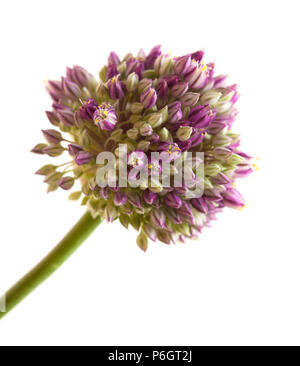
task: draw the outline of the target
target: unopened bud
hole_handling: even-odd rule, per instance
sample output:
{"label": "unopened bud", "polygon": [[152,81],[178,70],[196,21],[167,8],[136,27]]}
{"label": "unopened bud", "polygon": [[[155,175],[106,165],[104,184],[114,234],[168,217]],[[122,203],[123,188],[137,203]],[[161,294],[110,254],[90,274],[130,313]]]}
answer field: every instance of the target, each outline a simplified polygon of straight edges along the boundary
{"label": "unopened bud", "polygon": [[133,114],[137,114],[138,115],[142,112],[144,108],[143,104],[136,102],[132,104],[131,103],[130,110]]}
{"label": "unopened bud", "polygon": [[154,114],[149,118],[148,122],[151,126],[154,129],[158,127],[163,123],[163,119],[161,114],[160,113],[156,113]]}
{"label": "unopened bud", "polygon": [[138,85],[139,81],[138,75],[134,72],[127,77],[127,81],[126,83],[128,91],[132,92],[135,91]]}
{"label": "unopened bud", "polygon": [[62,188],[64,190],[69,190],[73,187],[74,183],[74,178],[70,177],[63,177],[59,182],[58,184],[60,188]]}
{"label": "unopened bud", "polygon": [[204,171],[206,176],[211,176],[211,177],[215,176],[220,173],[222,169],[220,165],[215,163],[213,163],[205,165]]}
{"label": "unopened bud", "polygon": [[138,235],[137,240],[137,244],[141,250],[142,249],[145,253],[148,247],[148,240],[146,234],[143,232],[142,232]]}
{"label": "unopened bud", "polygon": [[45,147],[43,150],[44,153],[51,157],[56,157],[61,155],[65,150],[61,145],[52,145]]}
{"label": "unopened bud", "polygon": [[229,137],[225,135],[218,135],[214,137],[213,136],[212,142],[214,146],[219,147],[224,146],[228,146],[232,143],[232,139]]}
{"label": "unopened bud", "polygon": [[214,149],[213,153],[215,158],[219,160],[226,160],[230,158],[232,154],[232,151],[230,149],[223,147],[218,147]]}
{"label": "unopened bud", "polygon": [[177,131],[176,135],[180,141],[187,141],[191,136],[193,129],[190,127],[180,127]]}
{"label": "unopened bud", "polygon": [[35,174],[40,175],[46,176],[50,174],[55,172],[57,168],[57,166],[51,165],[46,165],[44,166],[38,170]]}
{"label": "unopened bud", "polygon": [[146,151],[144,152],[148,151],[151,143],[148,141],[140,141],[137,146],[137,149],[139,150]]}
{"label": "unopened bud", "polygon": [[134,128],[135,129],[131,129],[127,131],[127,135],[130,139],[135,140],[136,140],[139,135],[139,133],[138,129]]}
{"label": "unopened bud", "polygon": [[51,144],[59,144],[63,139],[63,138],[60,132],[57,131],[52,129],[48,129],[50,130],[42,130],[42,132],[46,140]]}
{"label": "unopened bud", "polygon": [[151,125],[147,123],[144,123],[140,128],[140,134],[143,136],[148,136],[152,134],[153,130]]}

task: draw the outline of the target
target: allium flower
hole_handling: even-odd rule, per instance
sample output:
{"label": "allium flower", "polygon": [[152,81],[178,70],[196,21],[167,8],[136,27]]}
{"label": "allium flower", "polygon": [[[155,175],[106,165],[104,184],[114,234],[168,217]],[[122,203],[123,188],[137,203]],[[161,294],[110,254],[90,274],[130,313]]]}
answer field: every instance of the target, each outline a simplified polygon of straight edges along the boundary
{"label": "allium flower", "polygon": [[[147,56],[142,49],[136,57],[129,54],[122,60],[114,51],[109,55],[108,64],[100,70],[101,81],[97,82],[87,71],[78,66],[67,70],[67,75],[59,81],[49,81],[47,89],[53,100],[53,110],[46,112],[50,122],[62,132],[51,129],[42,131],[48,144],[39,144],[32,151],[36,153],[57,156],[67,151],[73,160],[60,171],[58,166],[54,171],[42,167],[37,174],[44,174],[50,191],[60,188],[71,189],[76,179],[80,182],[85,204],[94,217],[99,216],[110,221],[118,219],[126,228],[130,225],[141,232],[137,241],[143,250],[147,250],[147,238],[169,243],[196,237],[225,206],[239,208],[244,207],[244,200],[235,187],[235,179],[252,173],[251,157],[240,150],[240,138],[231,131],[236,114],[235,104],[239,97],[236,85],[227,85],[225,75],[214,76],[214,64],[204,62],[204,52],[200,51],[174,58],[161,52],[161,48],[157,45]],[[193,197],[190,193],[189,184],[197,179],[194,166],[183,182],[183,187],[164,186],[162,181],[163,175],[161,161],[149,158],[152,152],[165,153],[165,162],[175,163],[173,175],[179,174],[177,161],[182,162],[187,152],[204,152],[204,191],[202,197]],[[137,180],[141,177],[136,168],[142,169],[148,176],[133,188],[119,186],[120,175],[116,180],[116,187],[101,188],[97,183],[97,154],[106,151],[114,153],[116,160],[120,159],[119,144],[127,144],[128,152],[126,160],[129,179]],[[156,180],[156,187],[150,185],[150,176]],[[70,135],[64,138],[60,132]]]}
{"label": "allium flower", "polygon": [[[113,51],[108,58],[108,63],[100,71],[100,81],[96,80],[91,74],[81,67],[67,68],[66,76],[57,81],[48,81],[47,89],[53,102],[51,111],[45,112],[53,128],[41,131],[46,141],[35,146],[32,152],[53,157],[68,154],[67,162],[59,165],[47,164],[36,172],[44,177],[50,193],[58,189],[69,190],[77,183],[81,189],[71,193],[70,200],[78,200],[83,196],[82,203],[88,211],[69,233],[42,262],[5,294],[7,312],[11,309],[57,269],[98,226],[103,219],[111,222],[118,219],[125,228],[131,226],[138,231],[137,245],[146,252],[148,245],[148,239],[169,244],[197,238],[204,227],[209,225],[225,207],[240,209],[244,207],[245,202],[235,185],[235,179],[249,175],[253,171],[250,156],[240,150],[240,137],[231,130],[237,113],[235,104],[239,96],[236,85],[227,85],[225,75],[214,75],[214,64],[204,62],[204,52],[200,51],[174,58],[161,52],[161,46],[155,46],[147,56],[142,49],[135,58],[131,53],[121,59]],[[108,165],[104,163],[108,158],[113,158]],[[0,318],[6,313],[0,313]]]}

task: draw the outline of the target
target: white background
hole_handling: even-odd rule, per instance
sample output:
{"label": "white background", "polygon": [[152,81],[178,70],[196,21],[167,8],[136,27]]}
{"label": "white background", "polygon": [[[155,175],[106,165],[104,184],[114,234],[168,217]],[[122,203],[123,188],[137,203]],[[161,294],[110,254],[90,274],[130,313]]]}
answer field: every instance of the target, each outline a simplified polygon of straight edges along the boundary
{"label": "white background", "polygon": [[143,46],[148,52],[155,44],[162,44],[164,50],[179,55],[205,48],[208,60],[216,61],[216,72],[229,74],[232,82],[240,84],[241,98],[238,105],[240,112],[234,129],[243,135],[243,148],[259,158],[260,171],[238,184],[249,205],[243,212],[226,210],[211,229],[205,229],[200,240],[169,247],[159,243],[151,244],[146,255],[136,247],[134,231],[127,231],[117,223],[110,225],[104,223],[97,231],[60,270],[7,316],[0,324],[0,345],[300,345],[299,242],[299,84],[299,1],[154,1],[27,1],[1,2],[0,30],[1,40],[0,72],[1,136],[1,168],[0,293],[4,291],[45,255],[79,219],[85,210],[79,204],[67,201],[67,192],[57,192],[47,195],[41,178],[32,174],[41,166],[49,162],[50,158],[32,155],[29,151],[36,143],[43,141],[40,129],[49,127],[44,111],[50,108],[51,101],[44,90],[43,79],[61,77],[66,65],[80,64],[97,75],[112,49],[122,55],[128,52],[136,52]]}

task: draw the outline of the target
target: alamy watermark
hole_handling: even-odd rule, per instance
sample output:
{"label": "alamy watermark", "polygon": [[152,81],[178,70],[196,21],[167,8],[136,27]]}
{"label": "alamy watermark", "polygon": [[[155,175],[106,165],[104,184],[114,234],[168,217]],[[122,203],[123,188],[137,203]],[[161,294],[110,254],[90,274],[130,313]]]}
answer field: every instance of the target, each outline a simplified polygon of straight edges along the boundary
{"label": "alamy watermark", "polygon": [[99,167],[97,171],[96,180],[98,186],[102,188],[109,187],[115,188],[117,186],[121,188],[129,186],[133,188],[141,187],[148,188],[155,188],[159,187],[166,188],[182,188],[185,192],[186,198],[198,198],[202,196],[204,189],[204,152],[181,152],[176,144],[170,144],[166,147],[166,151],[146,153],[142,151],[135,151],[128,154],[127,148],[127,144],[120,144],[117,150],[117,156],[110,152],[102,152],[97,157],[97,164]]}

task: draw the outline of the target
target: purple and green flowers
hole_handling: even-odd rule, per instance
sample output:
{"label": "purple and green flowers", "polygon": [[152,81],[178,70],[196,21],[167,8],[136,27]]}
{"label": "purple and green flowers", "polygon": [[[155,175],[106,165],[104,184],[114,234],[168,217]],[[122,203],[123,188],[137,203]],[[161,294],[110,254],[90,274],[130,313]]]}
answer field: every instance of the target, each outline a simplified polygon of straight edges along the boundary
{"label": "purple and green flowers", "polygon": [[[135,56],[128,54],[122,59],[114,52],[109,55],[108,64],[100,70],[100,81],[96,80],[91,74],[81,67],[67,68],[66,76],[58,81],[48,81],[47,89],[53,101],[52,110],[45,113],[53,127],[42,131],[46,142],[36,145],[32,152],[55,157],[65,154],[69,156],[68,162],[60,165],[45,165],[36,173],[44,176],[50,192],[59,188],[69,190],[79,183],[80,189],[71,194],[70,199],[82,198],[82,202],[94,217],[100,216],[110,222],[118,219],[127,229],[130,225],[140,232],[137,242],[141,249],[147,250],[148,240],[158,240],[166,244],[184,242],[186,238],[196,239],[203,228],[209,224],[224,207],[243,208],[246,202],[235,187],[235,180],[252,172],[251,157],[240,150],[240,137],[231,130],[237,113],[235,105],[239,96],[236,85],[227,85],[225,75],[215,75],[215,64],[204,61],[204,52],[200,51],[174,58],[162,52],[160,46],[156,46],[147,54],[142,50]],[[193,158],[189,175],[182,177],[182,186],[176,186],[172,180],[169,186],[164,184],[163,163],[150,157],[152,153],[164,153],[165,160],[172,165],[172,178],[182,174],[178,166],[189,158],[188,153],[203,153],[204,172],[202,182],[204,189],[201,197],[192,197],[191,186],[196,183],[199,161]],[[99,165],[96,157],[105,151],[114,154],[117,166],[126,165],[126,174],[138,183],[135,187],[125,187],[120,184],[121,173],[116,174],[114,186],[99,187],[97,177]],[[127,145],[126,158],[122,159],[121,145]],[[137,168],[143,169],[146,178],[141,180]],[[107,169],[108,176],[111,171]]]}

